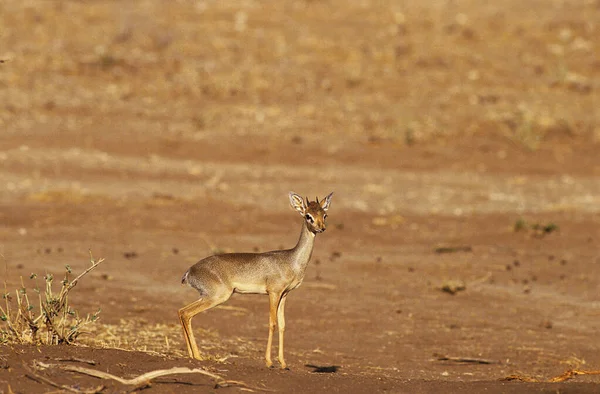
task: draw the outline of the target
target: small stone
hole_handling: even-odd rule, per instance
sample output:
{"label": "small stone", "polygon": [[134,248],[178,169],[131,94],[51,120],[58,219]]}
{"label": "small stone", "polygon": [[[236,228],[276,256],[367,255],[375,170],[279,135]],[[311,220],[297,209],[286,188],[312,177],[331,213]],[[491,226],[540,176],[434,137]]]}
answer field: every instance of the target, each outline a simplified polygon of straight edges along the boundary
{"label": "small stone", "polygon": [[441,289],[443,291],[453,295],[460,291],[462,291],[466,290],[466,286],[464,282],[461,280],[449,280],[442,284]]}
{"label": "small stone", "polygon": [[548,329],[554,328],[553,327],[553,323],[551,321],[547,320],[542,322],[542,327]]}

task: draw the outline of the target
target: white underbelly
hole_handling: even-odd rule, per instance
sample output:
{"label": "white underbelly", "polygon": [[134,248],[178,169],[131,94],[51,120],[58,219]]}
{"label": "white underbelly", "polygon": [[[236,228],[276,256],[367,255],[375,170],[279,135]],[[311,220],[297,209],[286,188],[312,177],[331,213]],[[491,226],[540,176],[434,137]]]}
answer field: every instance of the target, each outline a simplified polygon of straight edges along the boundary
{"label": "white underbelly", "polygon": [[244,294],[267,294],[267,290],[265,285],[263,284],[259,284],[237,283],[233,283],[234,291],[234,292]]}

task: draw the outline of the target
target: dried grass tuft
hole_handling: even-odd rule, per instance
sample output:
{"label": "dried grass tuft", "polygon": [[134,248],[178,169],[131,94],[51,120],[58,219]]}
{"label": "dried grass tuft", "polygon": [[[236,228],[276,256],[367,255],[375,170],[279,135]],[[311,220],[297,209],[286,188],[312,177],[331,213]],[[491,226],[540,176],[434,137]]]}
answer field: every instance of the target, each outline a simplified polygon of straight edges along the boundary
{"label": "dried grass tuft", "polygon": [[[94,325],[90,330],[91,335],[82,338],[81,344],[97,348],[116,349],[128,351],[137,351],[169,358],[187,358],[187,353],[183,339],[180,324],[176,323],[163,324],[151,322],[142,318],[122,319],[117,324],[102,324]],[[198,344],[203,350],[203,359],[218,362],[224,362],[233,357],[255,355],[262,343],[248,340],[247,338],[237,337],[222,339],[216,331],[199,328],[195,328]],[[231,349],[236,349],[233,355]]]}
{"label": "dried grass tuft", "polygon": [[37,344],[53,345],[74,343],[83,332],[84,328],[97,321],[100,310],[92,314],[88,314],[84,317],[80,317],[78,312],[69,305],[68,298],[69,293],[76,285],[80,279],[98,266],[105,259],[94,260],[90,250],[90,258],[91,266],[71,281],[72,270],[70,266],[65,266],[65,275],[61,283],[61,289],[57,294],[53,290],[53,275],[47,274],[44,278],[45,287],[42,292],[37,284],[37,275],[33,274],[29,278],[35,281],[36,285],[33,290],[38,299],[36,303],[30,300],[29,293],[21,277],[21,288],[16,290],[14,300],[5,283],[3,298],[4,306],[0,305],[0,321],[4,324],[0,329],[0,343]]}
{"label": "dried grass tuft", "polygon": [[[103,324],[92,327],[90,331],[92,335],[83,339],[82,344],[102,348],[110,348],[131,351],[139,351],[164,356],[169,356],[182,357],[187,355],[184,351],[180,326],[175,324],[169,324],[151,323],[144,319],[122,319],[116,324]],[[214,339],[214,335],[207,332],[202,332],[202,336]]]}

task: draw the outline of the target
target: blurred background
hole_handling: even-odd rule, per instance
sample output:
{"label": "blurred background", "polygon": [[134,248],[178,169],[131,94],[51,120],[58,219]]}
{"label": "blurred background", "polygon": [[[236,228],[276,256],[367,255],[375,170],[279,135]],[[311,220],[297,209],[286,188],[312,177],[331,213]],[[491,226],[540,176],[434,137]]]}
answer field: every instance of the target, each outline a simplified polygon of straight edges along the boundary
{"label": "blurred background", "polygon": [[[225,201],[259,197],[281,199],[282,191],[293,187],[323,194],[335,188],[340,175],[353,177],[357,186],[343,192],[355,200],[385,184],[385,179],[373,179],[374,187],[364,191],[370,175],[352,174],[357,162],[369,169],[465,168],[480,173],[490,169],[512,168],[520,162],[529,162],[535,170],[553,172],[552,162],[598,173],[598,164],[590,166],[570,158],[579,149],[592,149],[600,139],[598,119],[599,34],[600,6],[597,1],[508,1],[501,4],[476,1],[282,1],[274,3],[255,1],[36,1],[4,2],[1,11],[0,57],[6,61],[0,66],[1,130],[3,177],[11,191],[75,188],[94,193],[167,193],[200,196],[212,194]],[[124,177],[142,172],[161,178],[160,191],[140,180],[131,183]],[[335,171],[347,164],[355,164],[339,174]],[[387,200],[383,208],[392,209],[393,200]],[[185,187],[171,183],[184,179]],[[264,182],[263,174],[274,182]]]}

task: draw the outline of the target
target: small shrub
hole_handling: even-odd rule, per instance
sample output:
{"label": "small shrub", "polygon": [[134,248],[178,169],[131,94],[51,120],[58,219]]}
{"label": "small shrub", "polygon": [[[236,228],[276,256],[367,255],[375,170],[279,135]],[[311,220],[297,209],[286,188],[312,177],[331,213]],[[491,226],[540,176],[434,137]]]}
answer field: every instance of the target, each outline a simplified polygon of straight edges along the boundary
{"label": "small shrub", "polygon": [[514,225],[514,231],[517,232],[522,230],[526,230],[528,225],[527,225],[526,221],[522,218],[518,218]]}
{"label": "small shrub", "polygon": [[91,266],[71,281],[72,271],[68,264],[65,268],[65,275],[61,282],[61,289],[57,294],[53,290],[54,277],[50,274],[44,276],[44,288],[42,292],[37,284],[37,274],[32,274],[29,279],[35,281],[35,286],[32,290],[38,299],[35,303],[31,301],[29,292],[21,277],[21,288],[15,290],[14,295],[7,291],[5,281],[5,291],[2,296],[3,300],[0,304],[0,343],[27,343],[52,345],[57,344],[70,344],[76,341],[85,326],[97,321],[100,310],[82,317],[69,305],[68,298],[69,293],[82,277],[97,267],[105,259],[94,260],[90,250],[90,258]]}
{"label": "small shrub", "polygon": [[555,232],[559,230],[559,226],[556,224],[551,222],[546,224],[537,223],[531,224],[527,223],[522,217],[516,220],[514,227],[515,232],[531,230],[532,234],[536,237],[542,237],[545,235]]}
{"label": "small shrub", "polygon": [[554,223],[549,223],[544,225],[537,223],[532,226],[532,228],[537,236],[542,236],[559,230],[559,226]]}

